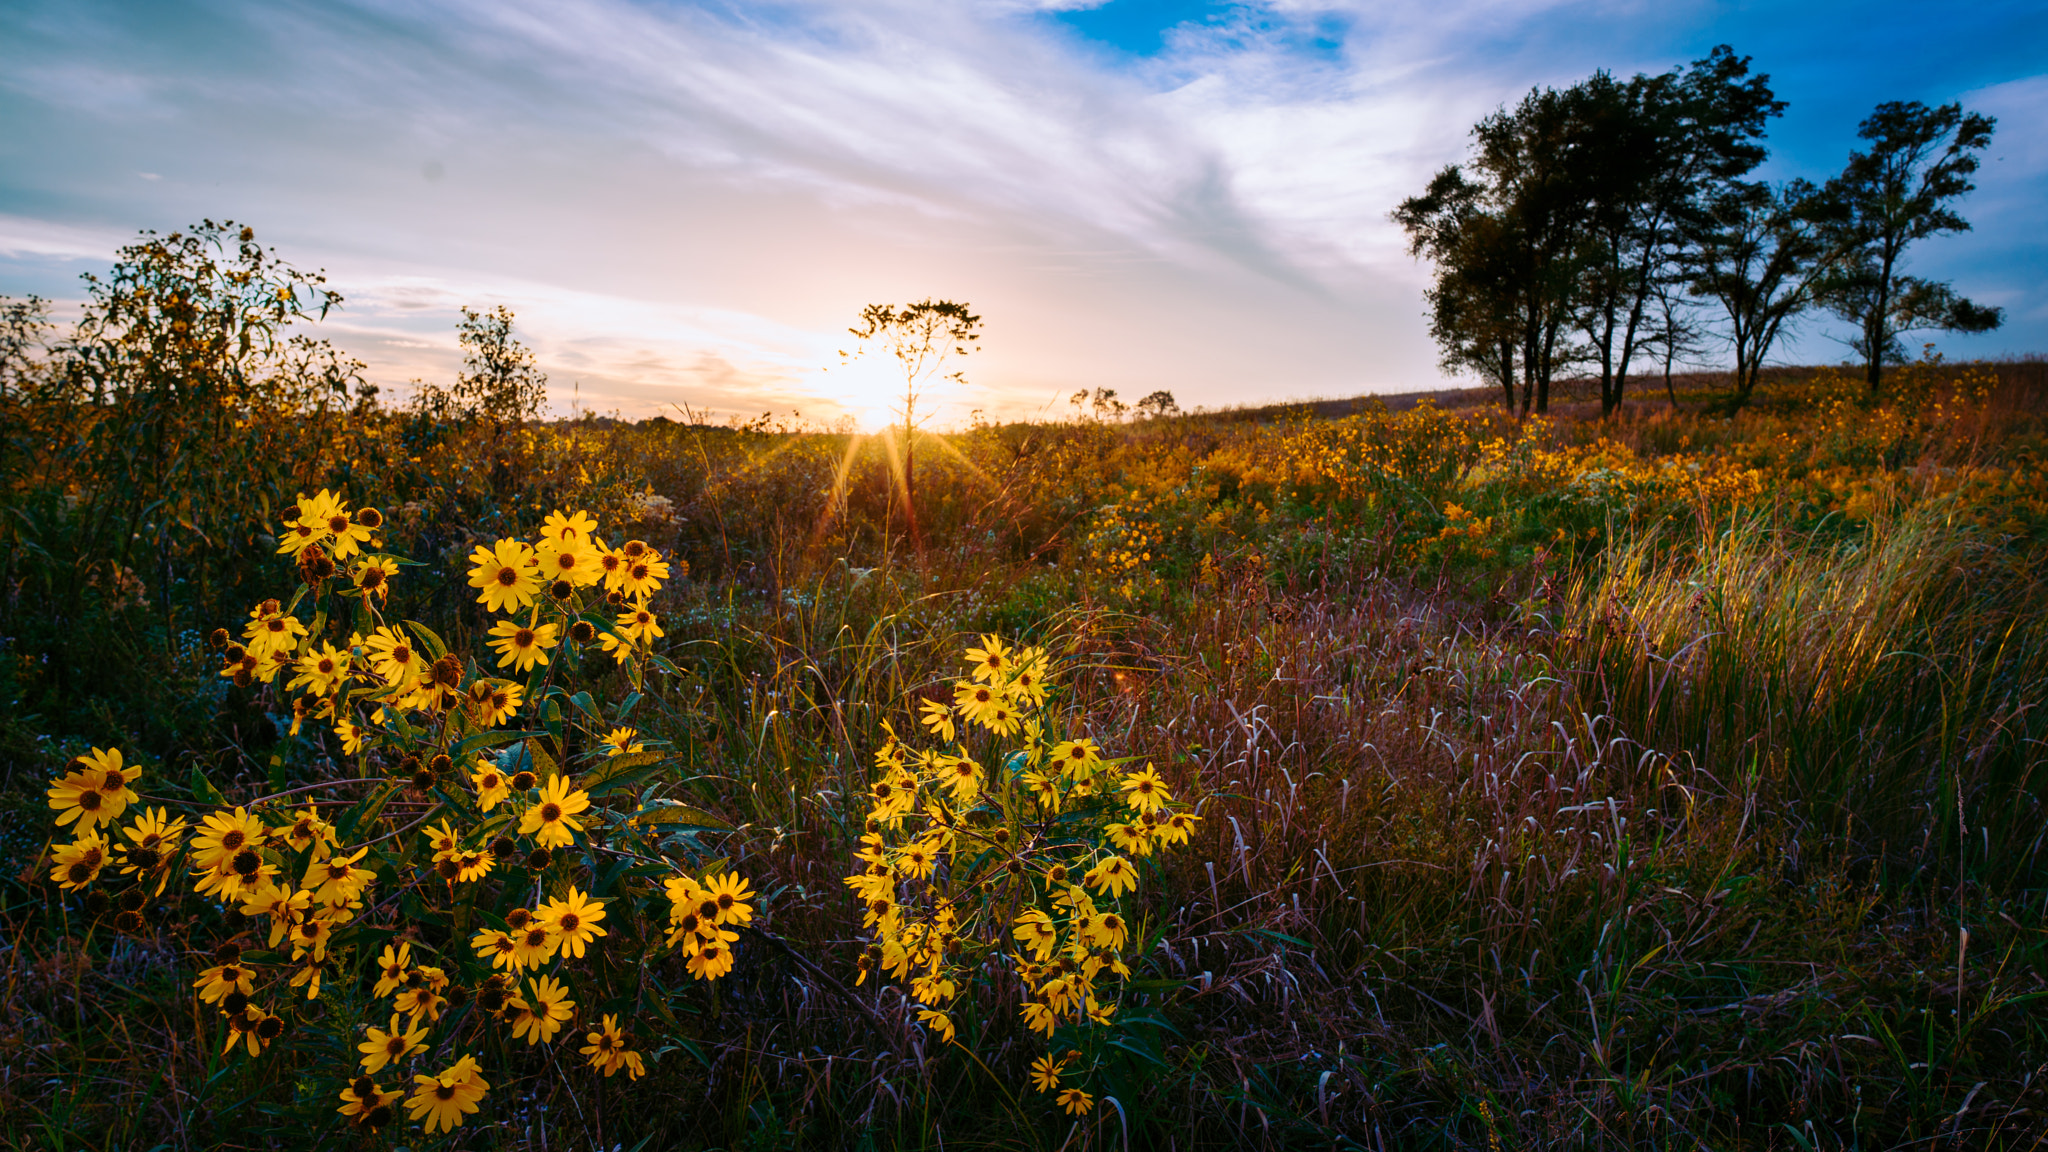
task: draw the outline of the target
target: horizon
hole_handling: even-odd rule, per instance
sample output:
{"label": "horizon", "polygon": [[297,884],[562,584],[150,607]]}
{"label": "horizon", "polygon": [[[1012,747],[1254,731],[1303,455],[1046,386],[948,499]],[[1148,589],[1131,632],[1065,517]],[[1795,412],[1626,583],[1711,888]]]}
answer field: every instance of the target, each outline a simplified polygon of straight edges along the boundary
{"label": "horizon", "polygon": [[[297,267],[325,270],[346,304],[315,331],[371,365],[370,377],[396,399],[409,379],[452,380],[459,306],[508,305],[550,380],[550,403],[641,419],[685,404],[719,418],[789,411],[873,427],[886,417],[891,373],[838,364],[862,305],[934,297],[969,302],[985,319],[985,350],[968,361],[969,388],[941,396],[935,420],[960,426],[975,408],[1004,421],[1063,404],[1073,390],[1171,391],[1184,408],[1262,405],[1474,386],[1439,372],[1422,313],[1429,266],[1411,259],[1387,213],[1443,165],[1463,160],[1472,122],[1532,87],[1679,67],[1725,41],[1766,74],[1790,108],[1771,127],[1765,176],[1825,178],[1848,156],[1859,120],[1881,100],[1959,101],[2000,121],[1962,213],[1975,230],[1916,244],[1911,269],[2007,311],[2005,328],[1981,337],[1927,334],[1952,361],[2048,350],[2048,241],[2032,223],[2048,198],[2048,145],[2031,126],[2048,119],[2048,13],[2008,2],[1927,19],[1912,7],[1546,4],[1403,6],[1114,0],[1110,3],[820,4],[304,5],[218,0],[135,11],[111,4],[25,5],[0,15],[6,175],[0,178],[0,295],[43,295],[75,315],[83,272],[100,272],[137,233],[233,217]],[[1830,364],[1846,354],[1817,316],[1775,360]]]}

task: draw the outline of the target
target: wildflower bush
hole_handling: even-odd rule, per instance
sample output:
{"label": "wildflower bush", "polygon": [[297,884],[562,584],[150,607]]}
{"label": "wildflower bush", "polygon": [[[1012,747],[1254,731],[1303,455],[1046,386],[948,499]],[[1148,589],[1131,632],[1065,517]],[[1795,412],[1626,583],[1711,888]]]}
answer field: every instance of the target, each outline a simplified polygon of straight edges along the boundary
{"label": "wildflower bush", "polygon": [[1145,1039],[1127,1035],[1114,986],[1148,950],[1144,926],[1132,922],[1126,900],[1140,884],[1142,864],[1158,850],[1186,844],[1200,817],[1178,804],[1152,764],[1133,770],[1085,737],[1062,738],[1051,659],[1041,648],[1012,648],[986,635],[965,653],[970,675],[953,683],[950,699],[924,700],[918,722],[940,746],[919,748],[890,737],[878,751],[856,872],[845,880],[863,904],[863,924],[874,940],[858,961],[860,983],[873,976],[907,982],[919,1021],[947,1043],[967,1043],[1005,1031],[1001,1020],[976,1013],[974,990],[1006,986],[1015,990],[1018,1015],[1028,1030],[1049,1040],[1053,1049],[1031,1064],[1032,1085],[1077,1117],[1093,1109],[1090,1076],[1118,1044],[1144,1051]]}
{"label": "wildflower bush", "polygon": [[551,514],[536,542],[507,538],[473,550],[468,583],[494,622],[485,656],[453,651],[433,628],[388,615],[411,562],[378,550],[383,517],[323,489],[287,510],[276,551],[296,562],[297,590],[256,604],[236,636],[217,629],[224,679],[278,693],[295,735],[316,733],[325,778],[230,805],[196,769],[189,788],[216,803],[185,815],[142,801],[143,775],[116,749],[92,749],[47,789],[56,824],[72,837],[51,851],[51,881],[115,913],[112,928],[131,937],[154,934],[188,888],[202,909],[185,930],[185,949],[203,965],[190,984],[207,1011],[194,1017],[202,1042],[255,1061],[280,1044],[308,1061],[298,1092],[338,1098],[335,1119],[372,1131],[406,1119],[434,1132],[457,1128],[530,1059],[522,1050],[572,1046],[591,1076],[644,1076],[647,1056],[631,1025],[655,1012],[674,1019],[646,965],[671,955],[694,980],[713,981],[732,971],[737,930],[752,921],[754,892],[741,876],[700,859],[673,834],[711,819],[646,785],[664,755],[626,724],[649,668],[673,668],[650,648],[663,632],[649,600],[687,566],[634,539],[609,547],[585,512]]}

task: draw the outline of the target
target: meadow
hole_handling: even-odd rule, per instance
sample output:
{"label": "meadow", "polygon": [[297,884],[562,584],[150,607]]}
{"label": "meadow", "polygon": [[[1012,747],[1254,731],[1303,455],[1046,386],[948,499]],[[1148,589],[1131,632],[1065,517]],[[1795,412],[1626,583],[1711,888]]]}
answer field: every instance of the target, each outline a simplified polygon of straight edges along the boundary
{"label": "meadow", "polygon": [[[919,434],[914,530],[899,493],[896,439],[776,421],[496,420],[379,403],[329,351],[277,342],[265,372],[215,373],[170,337],[128,351],[173,382],[116,388],[49,357],[12,366],[0,447],[0,805],[0,1133],[9,1147],[958,1148],[2036,1148],[2048,1131],[2048,874],[2041,859],[2048,671],[2048,395],[2038,363],[1906,365],[1877,397],[1840,369],[1782,369],[1732,418],[1710,373],[1649,389],[1609,421],[1564,397],[1551,415],[1518,421],[1466,395],[1112,420],[1071,417]],[[667,576],[487,603],[503,541],[540,558],[655,554]],[[121,753],[127,811],[190,821],[145,858],[119,838],[85,867],[75,773],[100,771]],[[377,632],[450,670],[441,687],[366,667]],[[494,963],[479,938],[544,922],[532,957]],[[297,679],[323,651],[361,661],[353,677]],[[545,815],[552,781],[588,802],[578,824]],[[221,829],[238,820],[268,845],[241,866]],[[724,890],[748,915],[691,920],[693,901]],[[341,517],[309,552],[290,545],[317,507]],[[290,613],[306,634],[264,650],[257,629]],[[415,1032],[381,1072],[356,1053]],[[608,910],[603,940],[572,919],[590,899]],[[478,1106],[401,1112],[401,1092]],[[340,896],[304,901],[331,859]]]}

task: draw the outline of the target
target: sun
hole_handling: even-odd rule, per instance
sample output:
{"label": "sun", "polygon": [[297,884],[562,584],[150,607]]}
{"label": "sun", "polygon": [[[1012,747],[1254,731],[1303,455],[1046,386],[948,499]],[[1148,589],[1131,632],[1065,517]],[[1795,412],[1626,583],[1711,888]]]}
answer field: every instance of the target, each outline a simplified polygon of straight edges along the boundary
{"label": "sun", "polygon": [[892,361],[877,357],[859,357],[823,370],[819,383],[826,399],[836,404],[854,418],[862,431],[872,433],[900,420],[904,383],[901,371]]}

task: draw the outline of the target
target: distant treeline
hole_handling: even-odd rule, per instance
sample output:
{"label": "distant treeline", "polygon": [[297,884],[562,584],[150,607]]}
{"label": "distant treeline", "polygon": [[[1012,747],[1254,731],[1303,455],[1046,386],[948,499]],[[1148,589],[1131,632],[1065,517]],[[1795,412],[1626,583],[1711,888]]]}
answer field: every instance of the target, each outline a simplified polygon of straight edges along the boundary
{"label": "distant treeline", "polygon": [[1970,229],[1952,205],[1966,193],[1996,122],[1958,103],[1882,102],[1857,128],[1861,142],[1840,173],[1819,185],[1798,178],[1779,184],[1748,179],[1769,154],[1763,143],[1768,122],[1786,109],[1762,74],[1724,45],[1684,69],[1622,80],[1605,71],[1563,90],[1540,88],[1475,125],[1470,162],[1447,167],[1392,213],[1408,234],[1412,253],[1437,265],[1428,313],[1445,369],[1493,381],[1506,406],[1546,411],[1554,381],[1582,373],[1598,380],[1603,415],[1620,406],[1632,367],[1655,363],[1661,377],[1712,352],[1733,359],[1730,411],[1748,402],[1773,345],[1804,313],[1823,310],[1846,324],[1848,344],[1875,396],[1885,367],[1909,358],[1902,334],[1917,331],[1983,332],[2000,326],[2003,313],[1905,271],[1906,250],[1917,240]]}

